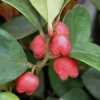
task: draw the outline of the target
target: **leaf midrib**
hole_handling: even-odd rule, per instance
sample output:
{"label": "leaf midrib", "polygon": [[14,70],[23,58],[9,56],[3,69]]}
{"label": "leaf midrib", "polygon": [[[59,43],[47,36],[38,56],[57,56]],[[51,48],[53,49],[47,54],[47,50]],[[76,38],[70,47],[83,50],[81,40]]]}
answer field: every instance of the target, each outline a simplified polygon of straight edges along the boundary
{"label": "leaf midrib", "polygon": [[86,52],[77,50],[72,50],[71,53],[81,53],[90,54],[95,56],[100,57],[99,55],[92,53],[88,52],[84,51]]}

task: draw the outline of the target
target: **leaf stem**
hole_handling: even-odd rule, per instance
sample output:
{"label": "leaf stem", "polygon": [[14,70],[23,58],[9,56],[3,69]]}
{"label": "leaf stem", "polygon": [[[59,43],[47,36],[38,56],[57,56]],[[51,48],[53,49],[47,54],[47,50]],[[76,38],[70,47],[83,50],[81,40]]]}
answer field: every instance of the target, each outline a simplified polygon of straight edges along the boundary
{"label": "leaf stem", "polygon": [[36,69],[37,65],[34,65],[31,71],[32,75],[33,74],[35,69]]}
{"label": "leaf stem", "polygon": [[48,23],[48,33],[50,37],[53,37],[53,30],[51,22],[49,25]]}
{"label": "leaf stem", "polygon": [[38,32],[40,32],[40,34],[45,41],[45,35],[42,29]]}
{"label": "leaf stem", "polygon": [[60,19],[60,14],[59,14],[56,19],[53,26],[55,27],[58,23]]}

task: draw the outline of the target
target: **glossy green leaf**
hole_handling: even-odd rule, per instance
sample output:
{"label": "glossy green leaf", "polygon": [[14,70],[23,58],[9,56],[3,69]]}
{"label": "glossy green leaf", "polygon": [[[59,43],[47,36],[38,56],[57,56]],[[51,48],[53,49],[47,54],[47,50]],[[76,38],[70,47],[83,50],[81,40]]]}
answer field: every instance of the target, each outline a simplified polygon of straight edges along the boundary
{"label": "glossy green leaf", "polygon": [[56,94],[60,97],[61,96],[68,91],[72,90],[70,89],[78,88],[82,88],[83,85],[81,81],[78,77],[74,79],[75,78],[71,78],[69,77],[66,81],[62,81],[58,76],[54,70],[53,67],[53,60],[50,61],[49,71],[49,75],[50,83],[52,87]]}
{"label": "glossy green leaf", "polygon": [[22,14],[26,16],[28,20],[40,30],[41,30],[40,16],[36,10],[35,10],[33,6],[32,8],[31,2],[30,4],[29,0],[1,0],[13,6],[22,13]]}
{"label": "glossy green leaf", "polygon": [[56,1],[52,0],[30,0],[31,3],[34,7],[40,14],[48,23],[52,23],[56,17],[59,13],[62,6],[64,2],[64,0],[54,0]]}
{"label": "glossy green leaf", "polygon": [[7,31],[8,32],[17,39],[23,38],[24,37],[28,35],[33,33],[34,32],[38,30],[33,26],[34,25],[30,23],[24,16],[20,16],[20,17],[15,18],[8,22],[7,22],[0,26],[0,28],[1,28]]}
{"label": "glossy green leaf", "polygon": [[71,50],[70,55],[71,56],[89,65],[99,70],[100,70],[100,47],[98,45],[91,43],[78,43],[73,45]]}
{"label": "glossy green leaf", "polygon": [[99,11],[100,9],[100,0],[90,0]]}
{"label": "glossy green leaf", "polygon": [[78,5],[74,7],[72,11],[71,9],[65,16],[63,20],[64,23],[68,26],[69,30],[69,35],[71,43],[73,44],[77,42],[88,42],[90,37],[91,29],[90,17],[88,12],[86,8],[85,7],[81,5]]}
{"label": "glossy green leaf", "polygon": [[0,30],[0,76],[3,76],[1,77],[0,78],[0,85],[4,84],[12,80],[13,80],[25,71],[25,70],[29,67],[25,65],[27,64],[25,64],[27,60],[24,52],[21,47],[18,43],[15,38],[13,38],[10,34],[5,31],[1,29]]}
{"label": "glossy green leaf", "polygon": [[0,100],[20,100],[15,94],[8,92],[0,92]]}
{"label": "glossy green leaf", "polygon": [[90,98],[83,90],[79,89],[74,89],[76,90],[73,90],[69,92],[68,92],[62,96],[59,100],[92,100]]}
{"label": "glossy green leaf", "polygon": [[95,97],[100,100],[100,71],[97,70],[93,68],[90,69],[83,74],[82,79],[85,86],[91,94]]}
{"label": "glossy green leaf", "polygon": [[[32,33],[37,31],[37,29],[33,24],[28,21],[30,20],[27,20],[27,18],[23,16],[19,16],[19,17],[13,19],[8,22],[7,22],[0,26],[0,28],[1,28],[7,31],[8,32],[17,39],[19,39],[29,35],[32,34]],[[42,21],[42,25],[46,24],[44,23],[46,22]]]}

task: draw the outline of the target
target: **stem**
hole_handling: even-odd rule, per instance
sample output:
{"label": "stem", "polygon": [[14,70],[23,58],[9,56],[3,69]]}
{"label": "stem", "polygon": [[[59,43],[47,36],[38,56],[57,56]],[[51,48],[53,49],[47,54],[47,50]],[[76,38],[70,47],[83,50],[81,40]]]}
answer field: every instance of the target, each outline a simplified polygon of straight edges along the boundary
{"label": "stem", "polygon": [[51,38],[49,36],[46,41],[46,54],[44,58],[41,62],[39,62],[37,66],[38,66],[38,68],[36,72],[37,76],[39,72],[43,67],[44,67],[46,63],[49,59],[49,53],[50,55],[49,49],[49,45]]}
{"label": "stem", "polygon": [[34,65],[31,71],[31,72],[33,75],[34,71],[37,66],[38,65]]}
{"label": "stem", "polygon": [[49,65],[49,63],[47,63],[43,66],[45,66]]}
{"label": "stem", "polygon": [[58,56],[54,56],[52,53],[50,56],[49,54],[49,59],[53,59],[57,58],[61,56],[60,53]]}
{"label": "stem", "polygon": [[28,62],[26,62],[26,64],[31,70],[34,66],[32,63]]}
{"label": "stem", "polygon": [[45,41],[45,35],[42,29],[38,32],[40,32],[40,34]]}
{"label": "stem", "polygon": [[60,14],[59,14],[56,19],[54,23],[54,27],[57,25],[60,19]]}
{"label": "stem", "polygon": [[57,33],[57,35],[60,35],[60,32],[57,30],[52,31]]}
{"label": "stem", "polygon": [[48,24],[48,33],[50,37],[53,37],[53,31],[52,24]]}

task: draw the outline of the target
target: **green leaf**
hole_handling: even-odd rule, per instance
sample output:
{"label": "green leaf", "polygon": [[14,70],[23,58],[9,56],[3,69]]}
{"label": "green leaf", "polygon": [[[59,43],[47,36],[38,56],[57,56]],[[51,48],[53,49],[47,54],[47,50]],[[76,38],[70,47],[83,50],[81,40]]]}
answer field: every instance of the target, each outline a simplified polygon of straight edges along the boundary
{"label": "green leaf", "polygon": [[64,0],[54,0],[56,1],[52,0],[30,0],[31,3],[34,7],[40,14],[48,23],[52,24],[52,23],[56,17],[59,13],[62,6],[64,2]]}
{"label": "green leaf", "polygon": [[73,45],[71,50],[70,55],[71,56],[89,65],[99,70],[100,70],[100,47],[98,45],[91,43],[78,43]]}
{"label": "green leaf", "polygon": [[33,63],[31,64],[36,64],[37,62],[37,60],[29,51],[25,50],[25,52],[28,62]]}
{"label": "green leaf", "polygon": [[90,98],[83,90],[79,89],[75,89],[73,90],[69,92],[68,92],[62,96],[59,100],[92,100]]}
{"label": "green leaf", "polygon": [[3,76],[1,77],[0,78],[0,85],[1,85],[13,80],[24,72],[28,67],[26,64],[27,60],[24,52],[21,47],[18,43],[10,34],[5,31],[1,29],[0,30],[0,76]]}
{"label": "green leaf", "polygon": [[67,93],[65,92],[75,88],[82,88],[83,85],[81,79],[80,81],[80,77],[79,79],[78,77],[74,79],[75,78],[71,78],[69,77],[66,81],[62,81],[58,76],[54,70],[53,67],[53,60],[50,60],[49,73],[49,75],[50,83],[52,87],[55,92],[59,97],[63,95],[65,93]]}
{"label": "green leaf", "polygon": [[[33,27],[33,24],[29,22],[26,18],[27,17],[21,16],[18,17],[13,19],[8,22],[7,22],[0,26],[0,28],[1,28],[7,31],[8,32],[17,39],[19,39],[29,35],[32,34],[32,33],[37,31],[37,29],[34,25]],[[45,22],[43,20],[42,24],[43,26]]]}
{"label": "green leaf", "polygon": [[1,0],[13,6],[22,13],[22,14],[26,16],[28,20],[40,30],[41,30],[40,16],[36,10],[35,10],[33,6],[32,8],[31,2],[30,4],[29,0]]}
{"label": "green leaf", "polygon": [[97,70],[93,68],[90,69],[83,74],[82,79],[84,84],[90,93],[95,97],[100,100],[100,71]]}
{"label": "green leaf", "polygon": [[30,23],[24,16],[20,16],[20,17],[15,18],[8,22],[7,22],[0,26],[0,28],[4,29],[5,30],[11,34],[13,35],[11,36],[13,36],[17,39],[23,38],[24,37],[28,35],[33,33],[34,32],[38,30],[33,26],[34,25]]}
{"label": "green leaf", "polygon": [[55,98],[49,97],[45,100],[60,100]]}
{"label": "green leaf", "polygon": [[63,20],[64,23],[68,26],[69,30],[69,35],[71,43],[73,44],[77,42],[88,42],[90,37],[91,29],[90,17],[88,12],[86,8],[85,7],[81,5],[78,5],[74,7],[72,11],[71,9],[65,16]]}
{"label": "green leaf", "polygon": [[42,69],[39,73],[38,78],[39,76],[39,81],[40,83],[38,87],[35,91],[34,94],[38,97],[43,98],[44,96],[45,87],[45,83],[43,71]]}
{"label": "green leaf", "polygon": [[8,92],[0,92],[0,100],[20,100],[15,94]]}
{"label": "green leaf", "polygon": [[90,0],[99,11],[100,9],[100,0]]}

